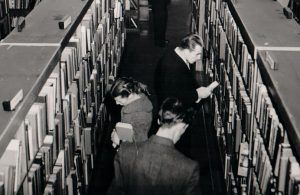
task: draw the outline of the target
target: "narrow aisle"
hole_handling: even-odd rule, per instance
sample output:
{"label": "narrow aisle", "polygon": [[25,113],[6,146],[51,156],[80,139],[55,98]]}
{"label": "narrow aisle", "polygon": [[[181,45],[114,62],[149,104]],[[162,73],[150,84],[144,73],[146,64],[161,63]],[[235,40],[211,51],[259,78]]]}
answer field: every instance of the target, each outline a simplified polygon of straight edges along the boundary
{"label": "narrow aisle", "polygon": [[[156,101],[156,95],[154,89],[154,75],[156,64],[165,51],[169,49],[172,49],[177,46],[181,39],[190,32],[189,26],[190,0],[171,0],[171,3],[169,7],[169,14],[166,38],[170,41],[169,45],[164,48],[158,47],[154,45],[152,29],[152,17],[150,17],[149,31],[147,35],[140,35],[136,33],[129,33],[127,36],[125,47],[120,67],[118,71],[118,77],[131,77],[147,85],[151,94],[151,100],[154,106],[154,112],[157,112]],[[210,129],[204,129],[203,117],[196,122],[199,127],[199,131],[191,133],[192,142],[191,155],[194,159],[198,161],[200,165],[200,184],[202,188],[203,194],[225,194],[221,185],[222,175],[220,171],[220,164],[216,163],[219,161],[215,141]],[[106,135],[106,145],[102,153],[102,157],[97,160],[97,168],[95,171],[89,194],[104,194],[111,181],[113,170],[113,160],[114,152],[108,144],[110,144],[110,135]],[[117,113],[120,110],[115,109]]]}
{"label": "narrow aisle", "polygon": [[136,33],[131,33],[127,34],[126,45],[119,71],[119,76],[132,77],[139,81],[144,83],[148,86],[150,91],[152,95],[152,100],[155,106],[156,104],[156,95],[154,89],[154,72],[157,62],[159,59],[167,49],[173,48],[180,42],[182,37],[183,37],[189,33],[188,18],[190,7],[189,0],[172,0],[168,10],[169,11],[166,38],[170,41],[167,47],[164,48],[158,47],[154,45],[152,25],[152,17],[150,13],[150,18],[149,31],[148,35],[140,35]]}

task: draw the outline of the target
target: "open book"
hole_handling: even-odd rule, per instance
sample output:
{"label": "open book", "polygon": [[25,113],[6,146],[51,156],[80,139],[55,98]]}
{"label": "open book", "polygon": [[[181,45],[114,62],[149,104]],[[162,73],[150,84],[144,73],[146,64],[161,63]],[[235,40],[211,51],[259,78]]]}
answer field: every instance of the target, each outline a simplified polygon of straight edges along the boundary
{"label": "open book", "polygon": [[127,123],[117,122],[119,123],[117,123],[115,128],[118,136],[120,140],[124,141],[133,142],[133,138],[134,134],[132,125]]}

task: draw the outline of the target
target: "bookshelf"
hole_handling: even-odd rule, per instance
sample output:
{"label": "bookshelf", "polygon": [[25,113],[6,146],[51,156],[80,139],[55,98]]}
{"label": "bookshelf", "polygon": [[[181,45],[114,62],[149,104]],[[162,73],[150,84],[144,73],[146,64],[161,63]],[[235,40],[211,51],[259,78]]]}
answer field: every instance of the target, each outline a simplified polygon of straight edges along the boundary
{"label": "bookshelf", "polygon": [[192,2],[191,0],[192,15],[190,23],[191,21],[191,32],[197,32],[199,28],[200,23],[199,21],[201,17],[200,14],[201,13],[203,12],[200,12],[200,2],[202,1],[194,0]]}
{"label": "bookshelf", "polygon": [[[281,5],[278,3],[270,1],[259,1],[254,0],[250,1],[238,1],[238,3],[229,2],[229,7],[234,17],[237,13],[237,24],[246,30],[241,30],[243,37],[246,37],[245,42],[249,46],[249,51],[255,60],[257,58],[259,69],[263,79],[265,78],[270,88],[270,92],[274,98],[275,105],[281,106],[279,113],[285,113],[285,117],[281,119],[283,122],[292,120],[292,126],[288,125],[289,132],[294,132],[292,135],[299,134],[300,126],[294,119],[295,116],[299,116],[300,111],[290,99],[296,98],[298,94],[293,92],[294,90],[300,88],[291,83],[297,83],[298,79],[293,72],[297,72],[297,57],[295,56],[299,55],[300,47],[300,41],[298,32],[300,28],[299,24],[294,20],[288,20],[283,14]],[[278,71],[270,71],[266,62],[264,62],[264,51],[267,51],[273,55],[275,59],[280,61],[279,63],[283,65]],[[296,147],[297,149],[299,146],[300,137],[296,136],[299,141],[295,141]],[[281,74],[289,78],[283,79],[277,76]],[[297,151],[299,158],[300,156],[300,151]],[[250,13],[250,10],[255,10],[255,12]],[[293,112],[289,112],[293,106]],[[264,25],[267,24],[277,24],[275,25]],[[268,9],[268,14],[263,14],[267,11]],[[286,58],[286,61],[281,61]],[[291,90],[289,91],[282,91],[284,90]],[[259,58],[257,56],[259,52]]]}
{"label": "bookshelf", "polygon": [[[23,89],[23,98],[14,111],[5,111],[0,108],[0,194],[29,194],[33,193],[76,194],[86,194],[95,164],[96,155],[102,154],[97,148],[109,120],[103,100],[110,82],[116,75],[124,45],[125,38],[124,9],[123,1],[98,0],[91,1],[52,0],[54,1],[42,1],[39,6],[27,15],[25,28],[19,33],[16,28],[4,39],[0,43],[0,58],[2,71],[0,75],[1,101],[11,100],[19,90]],[[71,22],[65,29],[59,29],[58,22],[65,16],[71,16]],[[12,160],[8,161],[6,156],[12,156]]]}
{"label": "bookshelf", "polygon": [[[13,44],[18,45],[26,44],[49,45],[54,45],[64,47],[74,32],[79,23],[83,19],[84,14],[91,5],[91,1],[78,1],[64,0],[62,1],[56,0],[52,1],[43,1],[39,4],[38,9],[33,10],[27,15],[26,19],[26,23],[25,27],[21,33],[14,29],[3,41],[2,39],[1,45],[9,45]],[[63,31],[58,28],[58,21],[65,15],[71,15],[72,25]]]}
{"label": "bookshelf", "polygon": [[[294,20],[289,20],[283,15],[282,6],[277,2],[270,1],[264,0],[265,1],[252,0],[250,1],[240,0],[233,3],[235,1],[229,1],[228,4],[229,9],[237,24],[244,38],[245,42],[249,47],[249,51],[255,59],[258,50],[280,50],[299,51],[300,43],[298,31],[300,30],[299,24]],[[265,25],[267,24],[277,24],[275,25]]]}
{"label": "bookshelf", "polygon": [[214,123],[224,170],[224,177],[228,194],[297,194],[300,171],[299,166],[300,155],[299,144],[300,139],[299,135],[300,127],[296,117],[300,115],[300,107],[295,103],[299,95],[298,58],[300,50],[299,32],[300,28],[296,21],[287,19],[284,15],[282,6],[277,2],[265,0],[243,0],[233,1],[211,0],[205,2],[205,17],[203,25],[195,29],[203,37],[206,55],[205,70],[212,80],[216,80],[221,83],[211,100],[215,111]]}
{"label": "bookshelf", "polygon": [[126,30],[128,32],[139,32],[140,24],[139,25],[140,17],[140,8],[141,10],[140,4],[140,0],[125,0],[125,10],[126,10],[125,14],[126,22],[125,20]]}
{"label": "bookshelf", "polygon": [[10,112],[5,111],[1,107],[0,114],[0,146],[1,144],[0,154],[3,154],[7,144],[12,139],[29,109],[33,103],[43,85],[59,59],[59,55],[60,47],[56,46],[48,47],[26,46],[0,46],[0,51],[1,67],[3,71],[1,71],[1,100],[8,100],[13,96],[21,89],[23,89],[24,95],[23,100],[17,110]]}
{"label": "bookshelf", "polygon": [[7,10],[6,1],[4,0],[0,0],[0,40],[2,39],[8,34],[9,30],[9,25],[8,21]]}
{"label": "bookshelf", "polygon": [[262,77],[265,83],[269,83],[268,87],[273,101],[277,103],[273,106],[277,106],[278,113],[286,129],[290,129],[287,132],[298,156],[300,152],[299,150],[300,144],[300,121],[297,119],[300,113],[300,108],[298,104],[296,104],[299,95],[298,92],[300,89],[298,84],[299,82],[299,72],[300,70],[298,66],[299,58],[299,51],[272,51],[266,50],[274,59],[278,65],[278,70],[272,70],[269,65],[266,61],[265,55],[265,51],[259,51],[257,61],[261,71]]}
{"label": "bookshelf", "polygon": [[299,19],[300,17],[299,12],[300,14],[299,9],[299,5],[300,5],[299,1],[295,0],[291,0],[293,1],[290,1],[287,7],[289,7],[293,12],[293,18],[295,18],[295,19],[299,24]]}
{"label": "bookshelf", "polygon": [[1,33],[0,31],[0,40],[7,36],[17,25],[16,23],[20,17],[26,17],[26,15],[41,1],[37,0],[38,1],[32,0],[1,0],[0,3],[0,23],[2,31]]}

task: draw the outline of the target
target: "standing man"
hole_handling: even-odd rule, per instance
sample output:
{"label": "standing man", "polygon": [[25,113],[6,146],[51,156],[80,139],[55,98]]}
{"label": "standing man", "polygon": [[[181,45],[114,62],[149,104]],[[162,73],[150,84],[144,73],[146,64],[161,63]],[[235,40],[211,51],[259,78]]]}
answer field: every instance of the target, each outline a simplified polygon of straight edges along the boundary
{"label": "standing man", "polygon": [[152,4],[153,18],[154,37],[155,45],[161,47],[165,47],[168,42],[166,39],[166,32],[168,16],[168,5],[170,4],[170,0],[150,0],[151,4]]}
{"label": "standing man", "polygon": [[182,101],[187,108],[192,107],[202,99],[208,97],[211,93],[211,89],[207,87],[199,87],[199,86],[195,78],[194,70],[193,72],[189,66],[202,58],[203,43],[201,38],[197,35],[193,34],[183,38],[180,45],[166,53],[160,60],[157,66],[155,77],[155,85],[156,91],[158,98],[158,106],[166,97],[175,97]]}
{"label": "standing man", "polygon": [[[203,45],[202,39],[197,35],[193,34],[183,38],[179,46],[165,53],[165,54],[160,60],[157,67],[155,77],[155,85],[157,96],[158,107],[164,99],[168,97],[175,97],[179,99],[184,105],[188,109],[193,108],[196,112],[196,103],[200,102],[200,100],[208,97],[211,93],[212,88],[208,87],[199,87],[199,86],[195,78],[195,74],[193,70],[192,71],[190,65],[201,59],[202,55]],[[186,156],[193,157],[192,151],[193,141],[193,135],[198,134],[194,132],[199,131],[199,126],[196,121],[191,124],[187,131],[184,135],[176,145],[176,148],[186,155]]]}
{"label": "standing man", "polygon": [[175,98],[169,98],[164,101],[159,112],[159,119],[158,119],[160,126],[157,133],[144,142],[135,144],[131,143],[123,143],[115,158],[114,164],[115,172],[115,176],[108,194],[123,195],[200,195],[199,178],[199,166],[196,162],[188,158],[175,149],[174,145],[180,138],[188,126],[188,124],[192,117],[186,111],[179,100]]}

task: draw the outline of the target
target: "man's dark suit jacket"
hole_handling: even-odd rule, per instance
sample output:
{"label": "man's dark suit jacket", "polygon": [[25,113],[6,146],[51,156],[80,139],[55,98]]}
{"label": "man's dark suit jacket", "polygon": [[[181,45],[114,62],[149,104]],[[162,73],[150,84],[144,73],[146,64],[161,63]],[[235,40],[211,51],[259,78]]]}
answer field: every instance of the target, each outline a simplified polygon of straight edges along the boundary
{"label": "man's dark suit jacket", "polygon": [[124,143],[121,145],[120,149],[115,158],[114,166],[115,168],[115,177],[108,194],[114,194],[118,195],[122,194],[131,195],[178,195],[191,194],[198,195],[200,194],[199,181],[199,168],[196,162],[188,158],[175,149],[173,142],[169,139],[154,135],[148,140],[137,145]]}
{"label": "man's dark suit jacket", "polygon": [[183,102],[186,107],[192,107],[198,99],[198,95],[196,89],[199,87],[195,78],[194,72],[188,68],[187,64],[178,55],[174,50],[171,50],[165,54],[160,60],[157,66],[155,76],[155,86],[159,104],[161,104],[164,99],[168,97],[175,97],[179,99]]}

